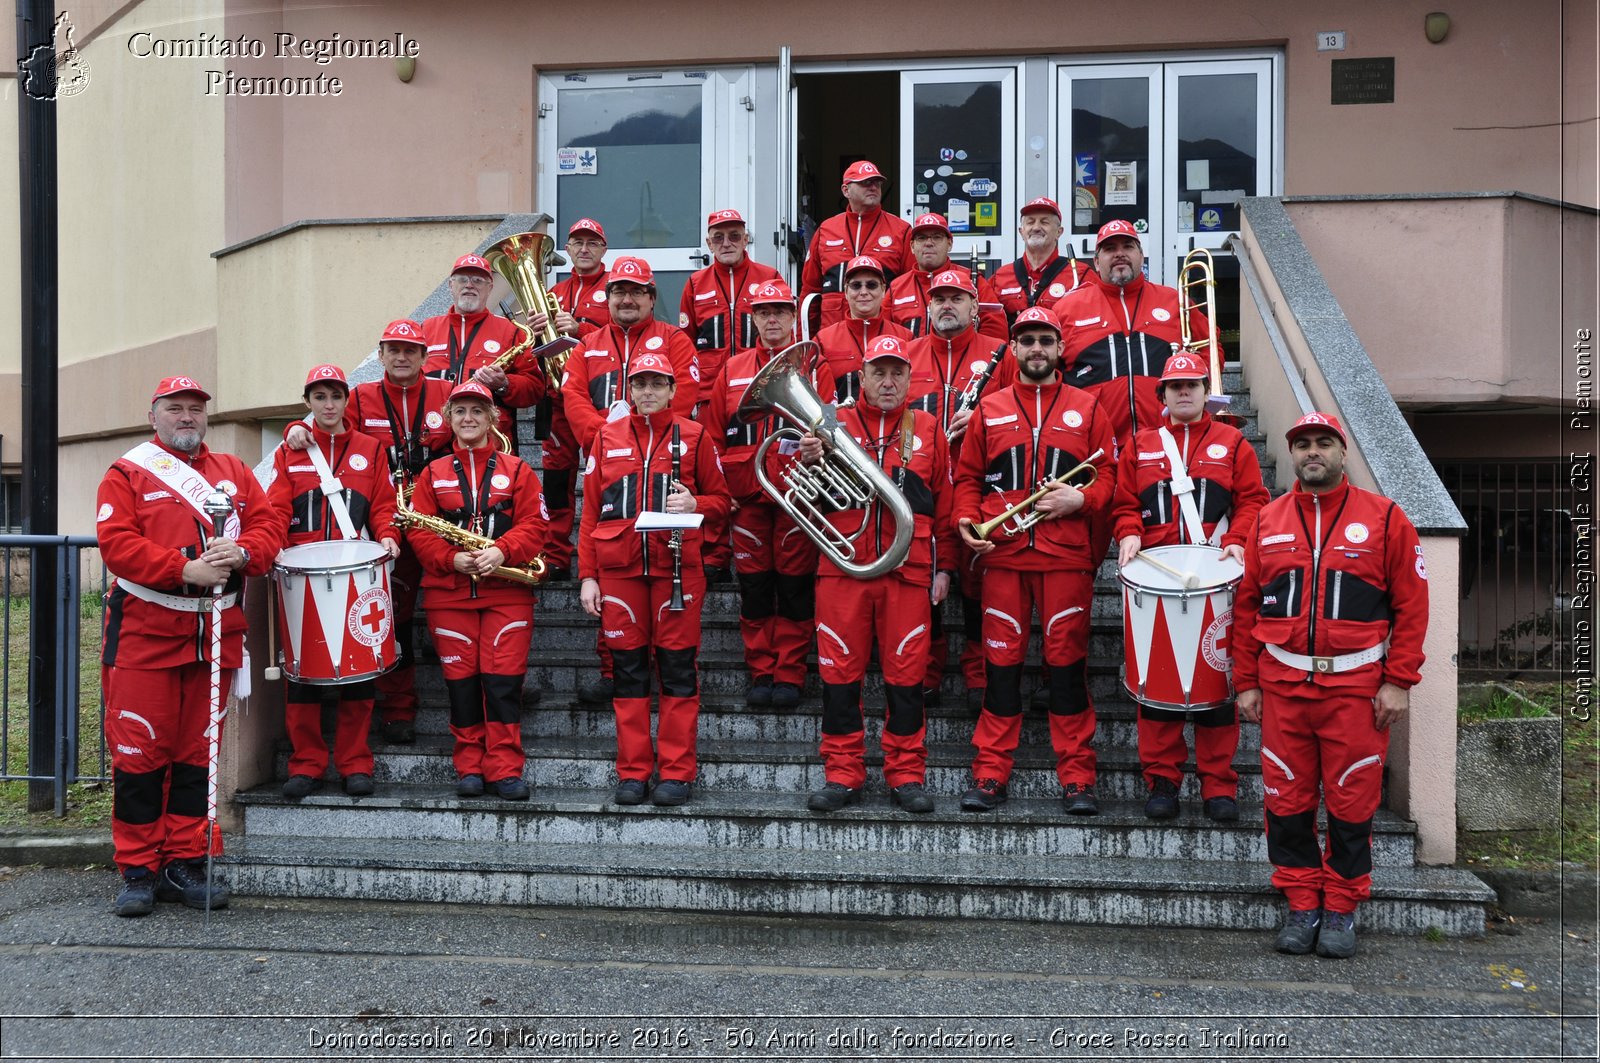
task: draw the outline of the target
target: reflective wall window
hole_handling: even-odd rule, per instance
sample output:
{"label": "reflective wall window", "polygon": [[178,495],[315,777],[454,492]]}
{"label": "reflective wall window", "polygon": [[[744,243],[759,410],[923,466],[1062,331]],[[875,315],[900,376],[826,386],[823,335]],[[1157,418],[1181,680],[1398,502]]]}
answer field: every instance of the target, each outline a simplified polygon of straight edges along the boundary
{"label": "reflective wall window", "polygon": [[1251,73],[1186,75],[1178,77],[1177,182],[1177,232],[1228,232],[1240,229],[1238,199],[1257,194],[1257,147],[1260,137],[1258,107],[1258,75]]}
{"label": "reflective wall window", "polygon": [[1093,232],[1108,221],[1120,219],[1136,223],[1146,221],[1152,214],[1150,207],[1150,79],[1142,76],[1126,78],[1073,78],[1071,86],[1072,115],[1071,120],[1072,195],[1069,224],[1073,232]]}
{"label": "reflective wall window", "polygon": [[1001,84],[997,81],[944,82],[912,85],[913,160],[916,183],[912,193],[913,213],[935,212],[946,215],[953,233],[996,234],[1015,208],[1004,197],[1004,174],[1011,161],[1003,157],[1004,116]]}

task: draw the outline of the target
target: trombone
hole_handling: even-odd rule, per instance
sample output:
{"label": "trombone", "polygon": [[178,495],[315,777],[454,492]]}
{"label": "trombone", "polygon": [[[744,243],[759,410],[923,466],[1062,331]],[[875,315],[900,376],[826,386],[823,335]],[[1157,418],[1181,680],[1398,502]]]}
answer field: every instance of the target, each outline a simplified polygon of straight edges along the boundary
{"label": "trombone", "polygon": [[[1186,255],[1180,268],[1178,288],[1179,296],[1179,318],[1182,342],[1173,346],[1173,354],[1182,352],[1197,354],[1202,347],[1206,348],[1209,382],[1207,408],[1214,413],[1227,407],[1231,401],[1221,388],[1222,365],[1216,320],[1215,272],[1212,254],[1207,248],[1195,248]],[[1207,324],[1207,338],[1203,341],[1195,339],[1192,319],[1197,303],[1194,292],[1196,288],[1202,289]]]}
{"label": "trombone", "polygon": [[[1100,448],[1076,466],[1054,477],[1041,480],[1034,492],[990,520],[973,526],[973,533],[978,539],[987,540],[997,529],[1011,537],[1023,534],[1044,518],[1045,514],[1032,508],[1036,502],[1057,485],[1065,485],[1085,489],[1097,480],[1097,469],[1094,462],[1104,455],[1104,448]],[[1080,483],[1073,483],[1072,479],[1086,472],[1088,477]]]}

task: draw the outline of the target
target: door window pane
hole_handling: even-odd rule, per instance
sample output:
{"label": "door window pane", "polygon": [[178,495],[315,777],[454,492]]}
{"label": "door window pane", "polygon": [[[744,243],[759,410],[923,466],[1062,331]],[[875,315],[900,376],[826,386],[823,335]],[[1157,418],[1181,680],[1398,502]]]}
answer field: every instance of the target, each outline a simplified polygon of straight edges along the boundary
{"label": "door window pane", "polygon": [[580,149],[580,166],[587,168],[586,152],[592,152],[594,172],[558,176],[558,232],[563,233],[578,217],[593,217],[606,227],[609,245],[620,249],[699,245],[701,236],[702,89],[698,86],[636,86],[624,88],[568,89],[561,90],[557,135],[559,147]]}
{"label": "door window pane", "polygon": [[1185,76],[1178,79],[1177,232],[1227,232],[1239,229],[1239,198],[1256,195],[1258,125],[1257,102],[1257,75],[1248,73]]}
{"label": "door window pane", "polygon": [[953,233],[996,234],[1013,208],[1003,201],[1002,116],[1001,84],[995,80],[953,83],[920,83],[913,85],[913,160],[915,183],[912,200],[914,213],[935,212],[946,215]]}
{"label": "door window pane", "polygon": [[1135,223],[1142,231],[1151,213],[1149,206],[1150,134],[1150,80],[1146,77],[1128,78],[1074,78],[1071,84],[1072,201],[1070,205],[1071,232],[1093,232],[1108,221],[1120,219]]}

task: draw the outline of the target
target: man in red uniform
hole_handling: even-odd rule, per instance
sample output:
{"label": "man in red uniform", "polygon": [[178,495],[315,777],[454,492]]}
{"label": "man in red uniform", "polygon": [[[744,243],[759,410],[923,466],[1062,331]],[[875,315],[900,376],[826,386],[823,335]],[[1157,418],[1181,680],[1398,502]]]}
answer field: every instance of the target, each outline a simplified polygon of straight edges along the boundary
{"label": "man in red uniform", "polygon": [[[1351,485],[1344,473],[1346,437],[1336,417],[1313,412],[1300,418],[1287,432],[1296,479],[1291,491],[1262,507],[1245,553],[1245,570],[1236,601],[1232,646],[1238,709],[1244,720],[1261,723],[1268,856],[1275,868],[1271,881],[1287,898],[1290,913],[1275,942],[1280,952],[1342,958],[1355,954],[1355,910],[1371,893],[1371,820],[1379,804],[1390,727],[1409,711],[1409,689],[1419,682],[1429,605],[1424,557],[1416,530],[1395,502]],[[1319,785],[1327,808],[1326,850],[1319,843],[1316,823]]]}
{"label": "man in red uniform", "polygon": [[[442,413],[451,387],[448,382],[423,376],[426,349],[420,325],[406,318],[388,323],[379,339],[378,354],[385,373],[380,380],[361,383],[352,389],[344,411],[344,428],[374,437],[387,448],[388,467],[398,480],[413,482],[431,459],[449,448],[450,434]],[[384,739],[400,745],[415,742],[415,720],[418,704],[415,688],[414,613],[421,575],[414,553],[403,545],[390,577],[398,663],[375,680]],[[285,445],[293,450],[306,450],[311,444],[311,432],[305,424],[296,421],[285,431]]]}
{"label": "man in red uniform", "polygon": [[[1157,388],[1168,414],[1163,424],[1142,429],[1120,455],[1113,515],[1119,566],[1127,566],[1143,548],[1204,542],[1241,563],[1258,512],[1270,497],[1263,483],[1256,452],[1235,427],[1217,422],[1206,411],[1208,368],[1193,354],[1179,353],[1169,357]],[[1238,746],[1239,727],[1233,706],[1191,713],[1175,712],[1140,704],[1138,722],[1138,747],[1149,794],[1144,815],[1153,819],[1176,818],[1185,756],[1184,723],[1194,723],[1196,763],[1205,815],[1216,821],[1238,820],[1237,775],[1231,762]]]}
{"label": "man in red uniform", "polygon": [[[795,298],[786,284],[777,280],[763,283],[751,299],[760,346],[734,354],[719,377],[701,421],[718,444],[721,461],[736,508],[732,520],[734,559],[741,597],[740,627],[751,684],[746,700],[751,706],[795,707],[799,702],[814,625],[814,598],[818,553],[814,544],[760,486],[753,462],[760,443],[786,422],[775,414],[747,424],[736,415],[745,389],[774,356],[793,344],[796,313]],[[834,399],[834,382],[826,361],[819,359],[809,379],[824,404]],[[781,470],[797,450],[776,445],[768,451],[767,477],[780,484]]]}
{"label": "man in red uniform", "polygon": [[[701,562],[703,530],[637,532],[635,522],[645,509],[679,515],[696,513],[721,525],[731,504],[713,443],[701,425],[671,410],[676,383],[672,364],[664,355],[645,352],[631,361],[628,383],[634,413],[604,425],[586,463],[584,509],[579,540],[580,600],[587,613],[598,618],[614,664],[617,741],[615,804],[636,806],[649,797],[655,806],[678,806],[688,799],[697,771],[696,747],[699,694],[696,662],[706,581]],[[656,746],[652,746],[650,712],[651,655],[661,690]],[[650,779],[659,770],[659,781],[651,790]]]}
{"label": "man in red uniform", "polygon": [[780,277],[777,270],[752,260],[748,254],[749,234],[744,220],[737,210],[723,209],[712,212],[707,219],[706,245],[714,261],[710,265],[691,273],[680,300],[679,326],[696,348],[700,377],[700,391],[696,402],[708,401],[712,387],[727,357],[736,350],[756,345],[754,324],[750,314],[749,297],[761,283]]}
{"label": "man in red uniform", "polygon": [[[578,466],[580,446],[566,417],[558,381],[551,380],[545,398],[550,405],[549,428],[543,441],[542,482],[550,517],[544,553],[549,570],[548,582],[569,579],[573,549],[571,540],[574,518],[573,482]],[[582,339],[610,325],[604,257],[607,246],[603,226],[592,218],[581,218],[570,226],[565,248],[573,271],[549,288],[562,310],[553,322],[560,333]],[[528,326],[541,331],[546,323],[544,314],[535,314]]]}
{"label": "man in red uniform", "polygon": [[820,223],[811,241],[802,275],[802,300],[819,294],[820,310],[819,330],[845,317],[844,266],[859,255],[871,254],[879,261],[890,279],[911,268],[908,224],[880,206],[888,180],[872,162],[863,160],[851,164],[843,174],[841,190],[848,204],[846,210]]}
{"label": "man in red uniform", "polygon": [[821,329],[814,338],[831,368],[840,402],[854,401],[857,395],[864,352],[879,336],[891,336],[908,342],[912,337],[908,330],[893,323],[883,311],[888,285],[884,268],[873,256],[861,255],[851,260],[845,268],[845,294],[849,317]]}
{"label": "man in red uniform", "polygon": [[427,616],[446,682],[459,797],[483,796],[487,780],[502,800],[526,800],[530,789],[521,776],[526,759],[521,739],[520,712],[532,631],[534,598],[531,584],[494,575],[497,568],[520,565],[534,558],[544,540],[546,515],[537,477],[516,455],[498,451],[489,431],[494,422],[492,395],[485,386],[470,380],[452,390],[447,413],[454,437],[451,452],[429,463],[417,484],[411,507],[417,514],[436,517],[492,541],[482,548],[463,549],[424,527],[411,527],[406,534],[421,564]]}
{"label": "man in red uniform", "polygon": [[454,304],[448,312],[423,321],[422,328],[428,354],[423,373],[457,385],[469,379],[479,382],[495,396],[499,430],[515,444],[515,410],[535,405],[546,392],[542,369],[526,354],[504,369],[492,364],[523,341],[523,334],[510,319],[491,314],[488,303],[493,286],[493,274],[486,259],[473,253],[457,258],[448,282]]}
{"label": "man in red uniform", "polygon": [[[879,337],[869,348],[863,368],[861,402],[839,412],[838,431],[848,433],[894,484],[911,508],[914,529],[906,559],[890,571],[867,580],[848,575],[827,557],[821,558],[817,584],[818,663],[823,685],[822,754],[827,782],[808,799],[812,811],[833,812],[857,801],[866,778],[861,686],[875,643],[884,678],[887,714],[882,735],[885,781],[894,803],[912,813],[932,812],[935,803],[925,788],[926,751],[922,682],[930,642],[928,604],[937,607],[948,593],[956,555],[950,520],[949,462],[943,432],[932,414],[908,407],[911,368],[904,342],[895,337]],[[878,499],[862,509],[831,512],[827,519],[847,537],[865,524],[867,530],[854,539],[854,564],[867,565],[882,557],[898,531]],[[810,433],[801,439],[800,460],[813,465],[824,459],[824,441]]]}
{"label": "man in red uniform", "polygon": [[[889,291],[888,312],[892,320],[906,329],[916,338],[928,332],[929,286],[936,275],[948,270],[966,268],[953,265],[949,258],[953,240],[944,215],[928,213],[918,217],[912,224],[910,245],[913,268],[894,279]],[[1007,338],[1007,323],[1003,307],[992,283],[978,271],[966,269],[980,304],[979,329],[1003,341]]]}
{"label": "man in red uniform", "polygon": [[[962,537],[983,563],[983,631],[987,661],[986,701],[972,739],[977,752],[972,769],[975,784],[962,797],[963,810],[988,811],[1004,802],[1022,722],[1020,680],[1034,605],[1041,618],[1044,665],[1048,673],[1050,730],[1065,807],[1070,814],[1096,815],[1094,734],[1096,719],[1088,688],[1087,653],[1094,575],[1100,559],[1089,551],[1089,518],[1109,506],[1115,482],[1110,424],[1090,395],[1060,381],[1060,328],[1051,312],[1034,306],[1019,315],[1013,335],[1019,374],[1011,388],[986,394],[967,427],[955,478],[955,512]],[[1032,496],[1040,482],[1058,477],[1089,461],[1096,479],[1083,487],[1054,482],[1022,515],[1039,514],[1038,523],[1019,533],[1002,526],[980,539],[973,528]],[[1085,483],[1081,472],[1072,483]]]}
{"label": "man in red uniform", "polygon": [[1019,234],[1024,244],[1024,255],[996,271],[993,284],[1007,315],[1013,322],[1021,311],[1031,306],[1050,308],[1078,286],[1089,271],[1087,266],[1059,253],[1059,241],[1063,232],[1061,211],[1055,201],[1047,197],[1038,197],[1023,205],[1020,212]]}
{"label": "man in red uniform", "polygon": [[[149,914],[157,897],[198,908],[225,908],[229,894],[218,882],[207,886],[203,857],[220,851],[221,837],[207,829],[208,733],[211,711],[210,653],[213,588],[222,588],[222,697],[242,663],[245,617],[239,603],[244,577],[265,575],[282,541],[254,474],[240,459],[205,448],[207,393],[191,377],[165,377],[154,391],[149,419],[156,435],[115,461],[98,489],[97,536],[106,567],[117,578],[107,597],[102,655],[105,696],[104,734],[111,753],[114,798],[112,828],[115,861],[124,881],[113,911],[124,918]],[[204,505],[219,493],[231,501],[232,511],[216,528]]]}
{"label": "man in red uniform", "polygon": [[[313,419],[309,434],[337,483],[334,495],[305,451],[283,446],[276,451],[267,496],[276,523],[285,532],[289,546],[359,537],[381,541],[392,560],[400,556],[400,534],[394,528],[395,494],[387,457],[378,438],[348,429],[349,385],[341,368],[322,364],[309,371],[303,394]],[[322,688],[287,679],[285,726],[292,746],[283,796],[296,801],[321,788],[330,757],[321,726]],[[368,739],[376,683],[369,679],[336,687],[339,696],[333,762],[347,794],[360,797],[373,794],[373,758]]]}

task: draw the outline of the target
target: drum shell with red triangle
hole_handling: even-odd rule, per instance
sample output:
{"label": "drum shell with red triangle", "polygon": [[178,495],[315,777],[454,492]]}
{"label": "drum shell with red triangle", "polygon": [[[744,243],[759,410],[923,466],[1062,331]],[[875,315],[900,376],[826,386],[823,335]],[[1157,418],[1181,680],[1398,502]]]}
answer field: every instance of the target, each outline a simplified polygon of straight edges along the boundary
{"label": "drum shell with red triangle", "polygon": [[394,615],[390,585],[391,562],[383,545],[369,540],[343,540],[302,544],[283,550],[274,562],[272,577],[277,587],[277,620],[280,637],[279,659],[286,678],[309,685],[343,685],[373,678],[397,664]]}
{"label": "drum shell with red triangle", "polygon": [[1198,585],[1185,590],[1180,579],[1137,557],[1120,571],[1124,611],[1124,688],[1135,701],[1152,708],[1193,712],[1223,707],[1234,701],[1231,677],[1231,632],[1234,592],[1242,576],[1242,566],[1216,548],[1202,545],[1152,547],[1144,552],[1179,573],[1194,573]]}

